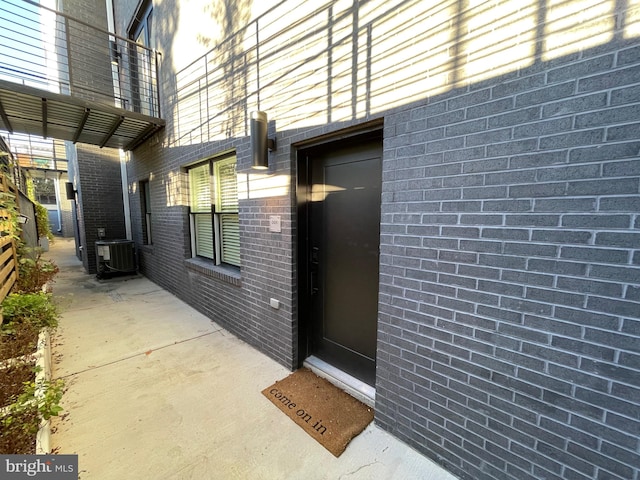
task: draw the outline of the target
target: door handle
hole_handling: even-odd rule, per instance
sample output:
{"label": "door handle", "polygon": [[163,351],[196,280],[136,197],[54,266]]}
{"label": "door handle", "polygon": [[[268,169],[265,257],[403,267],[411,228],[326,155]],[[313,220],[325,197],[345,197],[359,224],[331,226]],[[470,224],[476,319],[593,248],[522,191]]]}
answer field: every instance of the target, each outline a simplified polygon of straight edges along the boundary
{"label": "door handle", "polygon": [[311,295],[317,295],[317,294],[319,290],[317,284],[317,271],[311,271],[310,282],[310,287]]}

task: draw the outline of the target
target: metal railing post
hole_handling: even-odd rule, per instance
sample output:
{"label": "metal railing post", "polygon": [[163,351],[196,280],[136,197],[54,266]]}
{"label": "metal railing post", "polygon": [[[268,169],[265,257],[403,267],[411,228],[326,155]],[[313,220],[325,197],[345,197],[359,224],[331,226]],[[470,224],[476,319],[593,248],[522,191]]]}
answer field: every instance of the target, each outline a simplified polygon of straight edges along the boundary
{"label": "metal railing post", "polygon": [[157,106],[157,118],[161,118],[160,100],[160,96],[159,91],[160,91],[159,84],[159,65],[158,58],[161,53],[151,50],[154,54],[155,62],[155,91]]}
{"label": "metal railing post", "polygon": [[72,90],[72,85],[74,84],[73,80],[71,50],[71,45],[69,27],[69,21],[68,17],[64,17],[65,37],[67,57],[68,74],[69,82],[69,93],[71,96]]}

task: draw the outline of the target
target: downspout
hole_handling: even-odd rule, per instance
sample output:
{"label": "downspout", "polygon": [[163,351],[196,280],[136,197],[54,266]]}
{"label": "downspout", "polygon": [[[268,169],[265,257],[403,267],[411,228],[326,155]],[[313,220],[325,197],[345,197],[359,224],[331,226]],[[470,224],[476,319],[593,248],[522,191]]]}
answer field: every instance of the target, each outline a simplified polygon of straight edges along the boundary
{"label": "downspout", "polygon": [[120,149],[120,161],[122,185],[123,202],[125,221],[126,238],[129,240],[132,240],[132,230],[130,208],[128,186],[127,164],[128,152],[126,153]]}
{"label": "downspout", "polygon": [[62,174],[58,173],[56,176],[54,183],[55,196],[56,200],[56,209],[57,213],[58,227],[57,232],[60,233],[62,232],[62,219],[61,212],[62,206],[60,188],[60,178]]}

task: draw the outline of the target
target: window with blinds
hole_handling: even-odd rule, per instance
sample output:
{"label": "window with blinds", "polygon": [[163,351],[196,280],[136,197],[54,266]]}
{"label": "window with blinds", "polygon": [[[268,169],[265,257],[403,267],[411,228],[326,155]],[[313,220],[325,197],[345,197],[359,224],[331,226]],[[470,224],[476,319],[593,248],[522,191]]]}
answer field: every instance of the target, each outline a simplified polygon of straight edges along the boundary
{"label": "window with blinds", "polygon": [[217,264],[224,263],[240,267],[240,243],[236,165],[236,157],[232,156],[219,160],[212,160],[189,169],[189,174],[192,240],[195,256],[210,258]]}
{"label": "window with blinds", "polygon": [[240,247],[239,228],[236,159],[234,157],[227,159],[218,161],[214,163],[214,177],[216,181],[216,196],[215,209],[219,216],[222,262],[238,266],[240,265]]}

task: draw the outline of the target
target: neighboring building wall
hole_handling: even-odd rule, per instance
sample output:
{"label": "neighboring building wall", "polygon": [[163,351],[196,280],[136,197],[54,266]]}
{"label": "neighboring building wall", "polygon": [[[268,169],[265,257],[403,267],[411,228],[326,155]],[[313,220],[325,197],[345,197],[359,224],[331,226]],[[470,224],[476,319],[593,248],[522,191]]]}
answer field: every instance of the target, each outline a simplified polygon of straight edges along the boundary
{"label": "neighboring building wall", "polygon": [[[83,247],[79,253],[86,271],[90,273],[96,273],[96,264],[95,241],[99,239],[98,228],[105,228],[106,239],[115,239],[126,238],[120,157],[118,149],[106,148],[83,144],[77,144],[73,155],[68,155],[70,177],[74,178],[74,185],[77,192],[78,228],[75,240]],[[91,100],[107,100],[97,92],[113,90],[111,67],[109,63],[86,56],[82,43],[77,40],[84,32],[78,27],[71,55],[73,65],[77,63],[80,67],[75,69],[74,85],[82,85],[81,89],[74,90],[74,96]],[[63,0],[61,9],[75,18],[86,22],[102,30],[107,30],[107,18],[105,0]],[[106,34],[103,45],[109,45]],[[86,35],[96,35],[93,30]],[[80,72],[85,78],[77,78]],[[74,149],[71,144],[67,149]]]}
{"label": "neighboring building wall", "polygon": [[74,225],[75,219],[73,213],[73,204],[71,200],[67,199],[65,183],[70,181],[67,173],[63,173],[59,179],[59,191],[60,195],[59,200],[61,223],[62,228],[60,232],[53,232],[56,234],[66,238],[74,236]]}
{"label": "neighboring building wall", "polygon": [[[256,8],[249,2],[223,3],[227,10],[213,8],[210,2],[165,1],[154,4],[156,46],[163,52],[161,101],[167,128],[133,152],[128,166],[134,238],[143,242],[139,182],[149,180],[153,214],[153,245],[140,246],[143,273],[290,369],[299,366],[296,268],[295,151],[297,144],[379,117],[384,118],[384,156],[376,411],[376,422],[464,479],[640,479],[640,397],[640,168],[638,128],[640,87],[639,9],[626,2],[519,2],[425,2],[375,1],[363,3],[265,2]],[[242,268],[238,276],[190,259],[186,165],[234,148],[238,158]],[[248,113],[259,109],[268,112],[279,145],[266,174],[249,170]],[[116,1],[118,33],[125,35],[137,1]],[[268,232],[269,215],[282,215],[282,234]],[[196,52],[220,44],[205,58],[195,58]],[[280,311],[267,306],[271,296],[282,302]],[[257,17],[261,40],[258,51],[254,46]]]}
{"label": "neighboring building wall", "polygon": [[[113,105],[115,96],[113,92],[113,79],[110,50],[109,35],[98,31],[108,32],[106,4],[105,0],[58,0],[60,11],[71,16],[75,20],[89,24],[93,29],[88,28],[79,22],[69,21],[67,25],[71,45],[64,47],[69,50],[61,63],[63,67],[67,62],[71,63],[68,67],[71,71],[71,93],[74,97],[89,100],[101,101]],[[87,45],[91,46],[88,50]]]}
{"label": "neighboring building wall", "polygon": [[69,182],[67,172],[58,172],[55,181],[57,182],[56,191],[56,204],[43,204],[48,210],[49,223],[52,234],[56,236],[69,237],[73,237],[72,208],[71,201],[66,198],[65,182]]}
{"label": "neighboring building wall", "polygon": [[85,270],[90,273],[96,273],[96,261],[95,242],[100,239],[98,232],[98,228],[105,228],[105,239],[119,239],[126,238],[119,157],[118,151],[114,149],[100,149],[96,146],[84,145],[77,145],[77,158],[74,163],[74,172],[76,172],[77,207],[81,213],[79,217],[79,233],[80,243],[83,247],[81,257]]}

